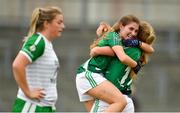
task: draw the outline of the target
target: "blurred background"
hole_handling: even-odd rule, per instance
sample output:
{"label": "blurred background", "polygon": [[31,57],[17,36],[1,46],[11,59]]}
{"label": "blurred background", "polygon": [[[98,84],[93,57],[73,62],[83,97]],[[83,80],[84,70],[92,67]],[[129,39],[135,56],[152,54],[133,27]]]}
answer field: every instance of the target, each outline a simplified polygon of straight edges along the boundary
{"label": "blurred background", "polygon": [[96,36],[95,31],[100,21],[106,21],[112,24],[119,20],[120,17],[127,14],[134,14],[142,20],[145,20],[152,24],[158,37],[154,46],[155,50],[155,54],[151,55],[149,64],[145,66],[137,80],[135,82],[135,90],[134,94],[136,111],[141,112],[176,112],[180,111],[180,74],[180,37],[180,16],[178,12],[180,11],[180,0],[0,0],[0,111],[6,112],[11,111],[17,92],[18,88],[12,74],[11,63],[12,65],[13,60],[22,46],[22,39],[27,33],[31,14],[34,8],[43,6],[54,5],[62,8],[64,15],[64,20],[66,28],[61,37],[54,41],[54,47],[59,59],[61,67],[58,79],[58,84],[59,98],[56,106],[58,112],[81,112],[85,111],[84,105],[79,102],[75,84],[75,76],[76,68],[82,63],[89,58],[89,46]]}

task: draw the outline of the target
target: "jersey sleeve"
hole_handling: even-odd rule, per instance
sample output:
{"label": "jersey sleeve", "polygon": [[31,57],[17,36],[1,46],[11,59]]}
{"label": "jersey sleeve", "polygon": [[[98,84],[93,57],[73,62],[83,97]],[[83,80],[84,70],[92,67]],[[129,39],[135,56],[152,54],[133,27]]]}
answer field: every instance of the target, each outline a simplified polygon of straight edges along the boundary
{"label": "jersey sleeve", "polygon": [[122,46],[122,42],[120,37],[119,36],[116,32],[111,32],[107,34],[108,39],[108,43],[110,47],[112,47],[118,45]]}
{"label": "jersey sleeve", "polygon": [[45,48],[45,42],[43,38],[44,37],[39,36],[37,37],[33,36],[35,37],[30,37],[24,44],[20,52],[24,54],[30,61],[31,62],[35,61],[35,60],[41,56],[44,52]]}

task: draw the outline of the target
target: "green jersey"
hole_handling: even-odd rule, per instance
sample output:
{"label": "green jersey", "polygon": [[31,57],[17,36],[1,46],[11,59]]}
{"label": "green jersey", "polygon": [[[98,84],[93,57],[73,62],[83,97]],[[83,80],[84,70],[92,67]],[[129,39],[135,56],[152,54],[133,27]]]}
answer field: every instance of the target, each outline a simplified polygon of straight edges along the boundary
{"label": "green jersey", "polygon": [[[106,71],[106,69],[108,65],[111,61],[113,57],[102,55],[100,55],[98,56],[90,58],[86,63],[87,65],[85,68],[84,64],[79,67],[81,68],[78,68],[78,72],[76,73],[79,73],[83,71],[83,67],[84,68],[90,71],[98,73],[105,73]],[[103,46],[108,46],[112,47],[116,45],[121,45],[122,47],[122,41],[118,34],[115,32],[110,32],[105,35],[106,37],[103,39],[99,41],[98,46],[102,47]]]}
{"label": "green jersey", "polygon": [[[129,74],[130,74],[131,68],[121,62],[117,57],[113,57],[113,58],[107,69],[105,76],[105,78],[111,82],[123,93],[128,95],[131,94],[131,89],[132,79]],[[139,48],[133,47],[125,47],[124,50],[126,54],[134,60],[137,61],[141,56],[141,50]]]}

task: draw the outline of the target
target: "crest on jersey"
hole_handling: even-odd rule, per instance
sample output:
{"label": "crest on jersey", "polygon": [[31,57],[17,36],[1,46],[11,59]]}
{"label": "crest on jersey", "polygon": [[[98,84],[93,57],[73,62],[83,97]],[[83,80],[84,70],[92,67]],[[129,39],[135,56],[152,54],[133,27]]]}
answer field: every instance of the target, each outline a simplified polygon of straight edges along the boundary
{"label": "crest on jersey", "polygon": [[32,52],[36,50],[36,46],[34,45],[33,45],[29,47],[30,51],[32,51]]}

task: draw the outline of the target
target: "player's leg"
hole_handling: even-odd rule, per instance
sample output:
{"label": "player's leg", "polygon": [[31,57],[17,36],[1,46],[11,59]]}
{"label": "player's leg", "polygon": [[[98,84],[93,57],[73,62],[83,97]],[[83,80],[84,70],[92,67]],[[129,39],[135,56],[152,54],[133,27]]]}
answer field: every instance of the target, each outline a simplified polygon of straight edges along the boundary
{"label": "player's leg", "polygon": [[127,105],[126,106],[122,112],[123,113],[134,113],[134,105],[132,99],[126,95],[124,95],[127,101]]}
{"label": "player's leg", "polygon": [[80,73],[76,75],[76,86],[80,102],[84,102],[82,103],[84,104],[87,111],[90,112],[91,109],[93,105],[95,99],[91,96],[85,93],[86,92],[90,89],[92,88],[91,84],[90,84],[88,79],[87,78],[86,76],[85,78],[85,74],[87,73],[86,71],[81,73]]}
{"label": "player's leg", "polygon": [[90,112],[95,101],[94,98],[93,100],[85,101],[84,104],[86,108],[87,112]]}
{"label": "player's leg", "polygon": [[80,101],[83,102],[87,101],[92,100],[95,98],[97,98],[106,102],[110,104],[111,105],[107,108],[107,112],[118,112],[123,110],[127,103],[126,100],[120,91],[111,83],[104,78],[103,75],[102,75],[98,73],[93,73],[89,71],[87,71],[82,73],[81,73],[76,76],[76,85]]}
{"label": "player's leg", "polygon": [[[94,112],[100,113],[104,112],[109,106],[110,104],[107,103],[101,100],[96,99],[90,112],[91,113],[96,113]],[[127,104],[122,112],[123,113],[134,113],[134,106],[133,102],[131,98],[125,95],[123,96],[126,98],[127,102]]]}
{"label": "player's leg", "polygon": [[110,104],[108,108],[104,111],[107,112],[119,112],[123,111],[124,107],[126,106],[127,102],[124,96],[123,95],[113,84],[106,80],[107,81],[104,81],[100,84],[93,88],[88,91],[87,94],[91,95],[92,97],[97,98],[106,102]]}
{"label": "player's leg", "polygon": [[109,106],[110,104],[107,103],[101,100],[97,99],[96,98],[95,102],[94,102],[91,110],[90,113],[101,113],[105,111]]}

